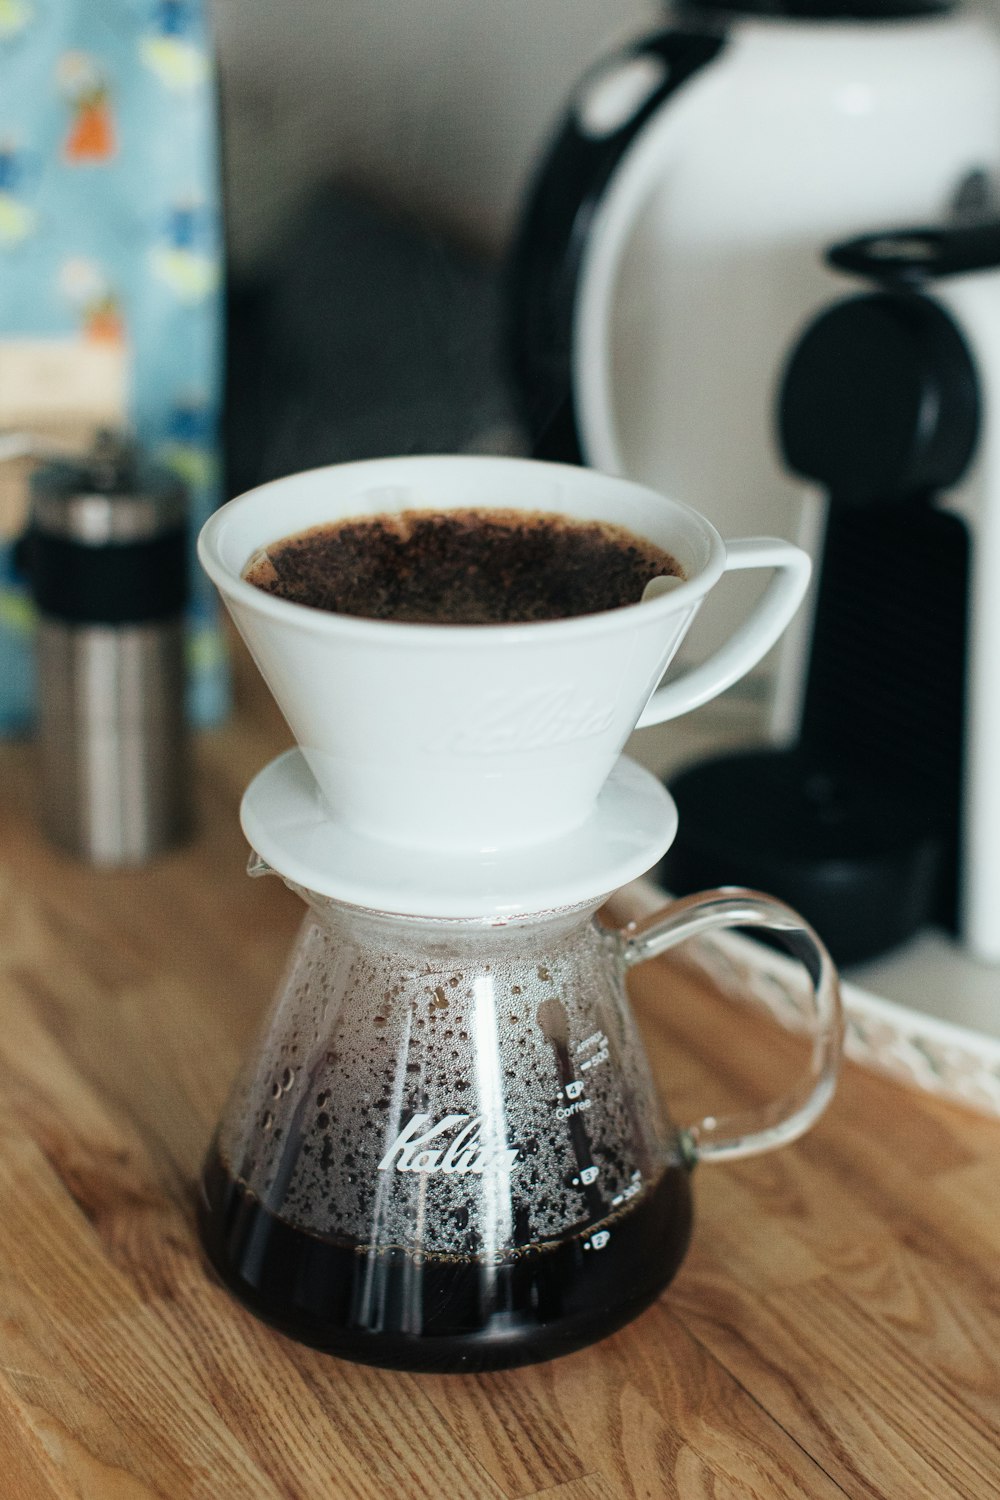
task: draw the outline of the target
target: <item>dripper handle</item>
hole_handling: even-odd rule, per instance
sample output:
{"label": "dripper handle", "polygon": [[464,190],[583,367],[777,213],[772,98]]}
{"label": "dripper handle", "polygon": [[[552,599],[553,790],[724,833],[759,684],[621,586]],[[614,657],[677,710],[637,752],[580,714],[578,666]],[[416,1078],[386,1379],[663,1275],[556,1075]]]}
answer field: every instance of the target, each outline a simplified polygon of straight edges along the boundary
{"label": "dripper handle", "polygon": [[775,571],[759,601],[729,639],[700,664],[686,670],[654,691],[635,727],[643,728],[678,717],[713,699],[748,673],[777,642],[802,602],[810,580],[812,564],[806,551],[781,538],[746,538],[727,541],[725,571],[740,571],[761,568]]}
{"label": "dripper handle", "polygon": [[681,1130],[681,1143],[690,1161],[722,1161],[747,1157],[788,1145],[806,1132],[822,1114],[834,1092],[842,1051],[844,1024],[836,969],[818,935],[795,911],[773,898],[732,887],[683,898],[638,926],[626,928],[622,933],[624,961],[628,967],[660,955],[681,941],[723,928],[755,928],[781,935],[782,945],[803,965],[810,982],[815,1027],[809,1069],[787,1096],[766,1106],[719,1119],[709,1116]]}

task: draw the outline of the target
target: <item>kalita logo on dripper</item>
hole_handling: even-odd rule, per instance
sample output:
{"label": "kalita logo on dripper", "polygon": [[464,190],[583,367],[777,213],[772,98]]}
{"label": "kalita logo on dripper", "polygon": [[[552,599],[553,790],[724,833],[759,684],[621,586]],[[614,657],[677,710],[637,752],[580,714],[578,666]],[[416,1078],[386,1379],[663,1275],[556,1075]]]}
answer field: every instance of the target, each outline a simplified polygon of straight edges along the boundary
{"label": "kalita logo on dripper", "polygon": [[520,695],[503,692],[492,692],[466,704],[466,720],[449,740],[447,747],[454,753],[469,755],[499,753],[519,749],[528,750],[577,741],[606,733],[614,718],[614,708],[596,699],[580,696],[572,686],[550,684],[536,687]]}

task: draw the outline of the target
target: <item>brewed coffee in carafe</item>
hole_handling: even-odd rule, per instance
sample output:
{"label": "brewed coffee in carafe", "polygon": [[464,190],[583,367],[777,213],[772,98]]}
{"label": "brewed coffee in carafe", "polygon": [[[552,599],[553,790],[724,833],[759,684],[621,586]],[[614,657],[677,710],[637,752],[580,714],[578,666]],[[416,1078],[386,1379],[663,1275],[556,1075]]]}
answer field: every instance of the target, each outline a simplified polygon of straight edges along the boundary
{"label": "brewed coffee in carafe", "polygon": [[663,1115],[622,992],[619,939],[591,922],[592,905],[503,924],[395,918],[312,897],[310,915],[262,1046],[229,1105],[205,1179],[206,1240],[215,1266],[239,1294],[285,1331],[338,1353],[413,1367],[471,1368],[543,1358],[572,1349],[615,1328],[654,1298],[682,1260],[690,1232],[690,1193],[682,1143]]}

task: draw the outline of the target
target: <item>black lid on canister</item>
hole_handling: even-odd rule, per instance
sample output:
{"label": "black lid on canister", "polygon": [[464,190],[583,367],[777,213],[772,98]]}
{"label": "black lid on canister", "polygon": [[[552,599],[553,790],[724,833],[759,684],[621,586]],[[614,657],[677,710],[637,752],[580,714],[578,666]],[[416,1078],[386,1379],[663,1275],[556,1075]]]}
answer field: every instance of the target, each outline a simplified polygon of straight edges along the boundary
{"label": "black lid on canister", "polygon": [[32,477],[30,521],[24,551],[26,570],[35,602],[41,614],[78,624],[115,624],[153,622],[181,612],[188,595],[187,496],[175,474],[142,458],[131,443],[113,434],[102,434],[84,460],[55,460],[40,467]]}

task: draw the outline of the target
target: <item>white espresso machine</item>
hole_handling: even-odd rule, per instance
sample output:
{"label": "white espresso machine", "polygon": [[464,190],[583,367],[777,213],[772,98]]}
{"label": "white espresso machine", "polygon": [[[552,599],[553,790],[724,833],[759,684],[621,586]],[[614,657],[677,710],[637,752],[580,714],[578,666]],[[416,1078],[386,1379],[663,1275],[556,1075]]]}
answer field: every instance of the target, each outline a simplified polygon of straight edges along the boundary
{"label": "white espresso machine", "polygon": [[[510,338],[517,387],[536,455],[578,461],[648,484],[697,506],[727,535],[753,529],[797,538],[817,553],[823,509],[802,505],[803,486],[784,466],[774,436],[774,402],[786,354],[809,319],[844,290],[825,258],[827,247],[885,224],[976,223],[1000,205],[1000,45],[990,23],[945,0],[702,0],[675,7],[662,29],[629,42],[590,70],[578,86],[530,190],[513,259]],[[786,655],[772,698],[774,731],[793,731],[801,681],[802,641]],[[701,647],[732,626],[719,614],[702,625]],[[737,614],[746,606],[733,586],[730,606]]]}

